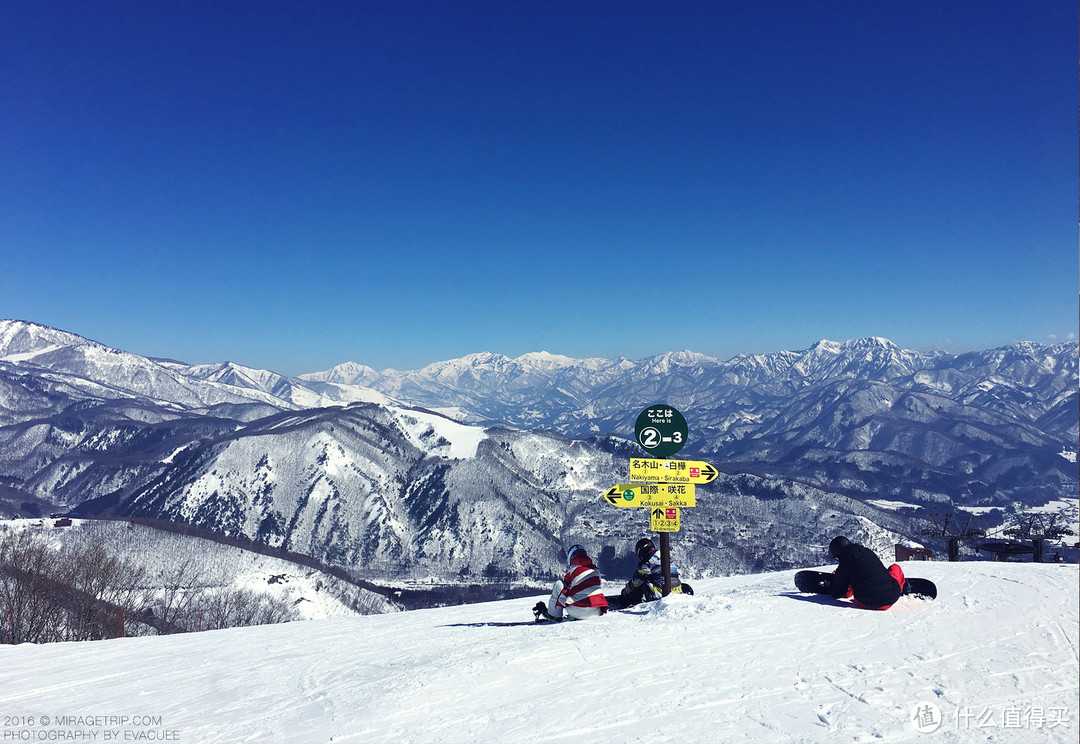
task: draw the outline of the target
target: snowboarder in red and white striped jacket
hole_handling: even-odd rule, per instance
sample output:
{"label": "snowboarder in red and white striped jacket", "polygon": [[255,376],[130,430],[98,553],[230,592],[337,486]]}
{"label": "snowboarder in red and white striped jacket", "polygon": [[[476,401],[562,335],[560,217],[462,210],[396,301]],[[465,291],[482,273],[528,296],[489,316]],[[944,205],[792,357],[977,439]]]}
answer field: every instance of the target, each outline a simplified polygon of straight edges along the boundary
{"label": "snowboarder in red and white striped jacket", "polygon": [[600,573],[582,545],[574,545],[567,551],[567,560],[569,569],[562,579],[555,582],[546,607],[542,601],[533,609],[538,621],[560,621],[566,618],[578,620],[601,615],[607,611],[608,605],[602,589]]}

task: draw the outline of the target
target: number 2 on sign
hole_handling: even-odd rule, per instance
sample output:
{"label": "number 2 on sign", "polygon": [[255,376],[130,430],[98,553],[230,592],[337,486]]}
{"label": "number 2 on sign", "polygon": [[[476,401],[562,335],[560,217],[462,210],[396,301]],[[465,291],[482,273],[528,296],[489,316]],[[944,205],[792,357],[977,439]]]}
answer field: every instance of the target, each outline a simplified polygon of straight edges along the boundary
{"label": "number 2 on sign", "polygon": [[642,446],[648,449],[652,449],[658,446],[661,442],[661,435],[658,429],[650,427],[642,430],[640,438]]}
{"label": "number 2 on sign", "polygon": [[[660,431],[652,427],[641,430],[640,441],[641,445],[647,449],[653,449],[660,445],[663,440]],[[683,441],[682,432],[675,431],[668,440],[680,445]]]}

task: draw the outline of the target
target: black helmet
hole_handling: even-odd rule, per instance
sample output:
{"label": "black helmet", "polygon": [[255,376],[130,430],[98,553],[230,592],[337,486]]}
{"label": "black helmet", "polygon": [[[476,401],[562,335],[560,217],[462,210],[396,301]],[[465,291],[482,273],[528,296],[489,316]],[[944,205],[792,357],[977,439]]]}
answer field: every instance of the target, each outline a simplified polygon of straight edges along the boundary
{"label": "black helmet", "polygon": [[831,541],[829,547],[829,553],[833,558],[838,560],[841,552],[851,544],[847,538],[843,536],[838,536]]}
{"label": "black helmet", "polygon": [[655,554],[656,548],[650,538],[641,538],[635,545],[635,553],[640,561],[647,561]]}

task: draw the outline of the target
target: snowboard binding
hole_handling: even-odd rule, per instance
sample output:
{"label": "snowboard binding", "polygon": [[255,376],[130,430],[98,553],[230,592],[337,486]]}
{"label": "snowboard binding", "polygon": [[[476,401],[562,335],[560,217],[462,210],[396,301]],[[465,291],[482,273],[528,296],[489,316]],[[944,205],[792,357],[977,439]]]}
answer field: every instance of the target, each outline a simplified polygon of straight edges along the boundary
{"label": "snowboard binding", "polygon": [[539,601],[532,609],[536,623],[549,622],[559,622],[561,619],[552,617],[547,611],[547,606],[543,601]]}

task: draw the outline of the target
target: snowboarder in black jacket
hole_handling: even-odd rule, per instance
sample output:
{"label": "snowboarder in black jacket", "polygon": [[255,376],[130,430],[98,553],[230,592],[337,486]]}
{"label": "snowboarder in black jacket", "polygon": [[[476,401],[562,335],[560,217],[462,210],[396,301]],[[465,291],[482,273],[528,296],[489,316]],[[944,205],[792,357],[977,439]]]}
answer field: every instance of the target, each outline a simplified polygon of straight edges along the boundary
{"label": "snowboarder in black jacket", "polygon": [[[639,562],[636,570],[622,590],[620,597],[620,604],[628,606],[661,599],[664,595],[664,576],[659,552],[650,538],[641,538],[636,544],[634,549]],[[683,593],[684,588],[679,576],[678,568],[674,565],[669,565],[672,585],[669,593]],[[693,594],[692,590],[685,593]]]}
{"label": "snowboarder in black jacket", "polygon": [[901,567],[895,563],[887,569],[873,551],[842,536],[832,539],[828,551],[839,563],[831,582],[829,594],[837,598],[853,597],[855,604],[868,609],[885,610],[892,606],[902,594],[905,581]]}

